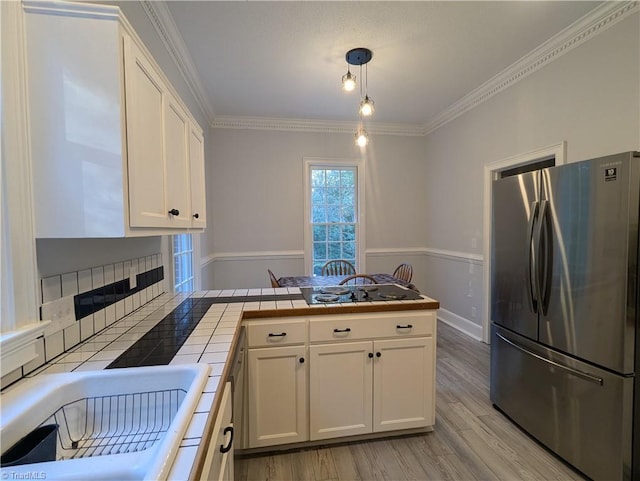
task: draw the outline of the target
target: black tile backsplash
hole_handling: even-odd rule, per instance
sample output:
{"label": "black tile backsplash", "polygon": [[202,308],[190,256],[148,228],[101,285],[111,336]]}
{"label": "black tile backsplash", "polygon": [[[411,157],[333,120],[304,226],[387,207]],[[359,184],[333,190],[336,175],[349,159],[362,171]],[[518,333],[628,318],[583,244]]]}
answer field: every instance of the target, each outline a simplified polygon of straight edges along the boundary
{"label": "black tile backsplash", "polygon": [[144,289],[164,279],[164,268],[161,266],[136,275],[136,287],[130,290],[130,282],[129,278],[124,279],[74,296],[75,318],[79,320],[86,317]]}

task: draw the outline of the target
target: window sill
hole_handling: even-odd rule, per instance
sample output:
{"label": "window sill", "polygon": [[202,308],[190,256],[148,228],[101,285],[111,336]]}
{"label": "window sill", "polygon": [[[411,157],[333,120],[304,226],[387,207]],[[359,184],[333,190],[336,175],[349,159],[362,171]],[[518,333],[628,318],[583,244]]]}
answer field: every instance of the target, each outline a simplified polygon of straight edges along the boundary
{"label": "window sill", "polygon": [[17,330],[1,334],[0,337],[0,375],[3,376],[26,364],[37,357],[36,348],[36,339],[43,335],[44,329],[51,321],[43,321],[38,323],[30,324]]}

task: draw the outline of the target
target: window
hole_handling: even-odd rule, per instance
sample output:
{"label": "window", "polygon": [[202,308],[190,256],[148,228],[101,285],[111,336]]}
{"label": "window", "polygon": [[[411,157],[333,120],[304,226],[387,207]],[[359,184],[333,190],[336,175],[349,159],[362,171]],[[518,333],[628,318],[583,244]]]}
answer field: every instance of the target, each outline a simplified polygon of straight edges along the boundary
{"label": "window", "polygon": [[361,198],[362,173],[358,162],[336,161],[337,162],[307,161],[306,176],[306,211],[305,254],[307,269],[312,275],[320,275],[322,267],[329,259],[344,259],[353,263],[358,271],[363,270],[361,251],[363,243],[362,239]]}
{"label": "window", "polygon": [[174,292],[189,292],[195,290],[195,282],[193,264],[193,238],[191,234],[173,235],[173,255],[174,277]]}

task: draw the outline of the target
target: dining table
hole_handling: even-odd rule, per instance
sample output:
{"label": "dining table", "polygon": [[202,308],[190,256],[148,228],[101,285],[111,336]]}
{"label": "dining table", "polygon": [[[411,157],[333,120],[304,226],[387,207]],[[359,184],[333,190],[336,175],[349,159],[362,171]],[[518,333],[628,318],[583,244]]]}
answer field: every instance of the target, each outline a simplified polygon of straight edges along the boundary
{"label": "dining table", "polygon": [[[341,281],[350,276],[344,275],[334,275],[330,276],[285,276],[278,278],[278,283],[280,287],[306,287],[329,286],[334,286],[339,285]],[[412,283],[399,279],[390,274],[384,273],[377,273],[373,274],[368,274],[379,284],[397,284],[416,291],[419,291]]]}

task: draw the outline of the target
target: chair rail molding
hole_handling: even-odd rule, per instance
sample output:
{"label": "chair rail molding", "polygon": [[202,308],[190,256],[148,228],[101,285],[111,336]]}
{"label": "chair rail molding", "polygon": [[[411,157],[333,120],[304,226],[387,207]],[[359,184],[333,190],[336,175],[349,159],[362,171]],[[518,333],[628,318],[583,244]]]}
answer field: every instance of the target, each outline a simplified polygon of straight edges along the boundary
{"label": "chair rail molding", "polygon": [[484,261],[484,257],[483,255],[465,252],[445,250],[441,249],[429,248],[428,247],[424,249],[423,253],[428,256],[437,257],[450,260],[467,263],[468,262],[478,265],[482,265]]}
{"label": "chair rail molding", "polygon": [[245,261],[291,259],[304,259],[304,250],[291,250],[289,251],[258,251],[236,252],[224,252],[214,253],[201,258],[201,267],[204,267],[212,262],[221,261]]}

